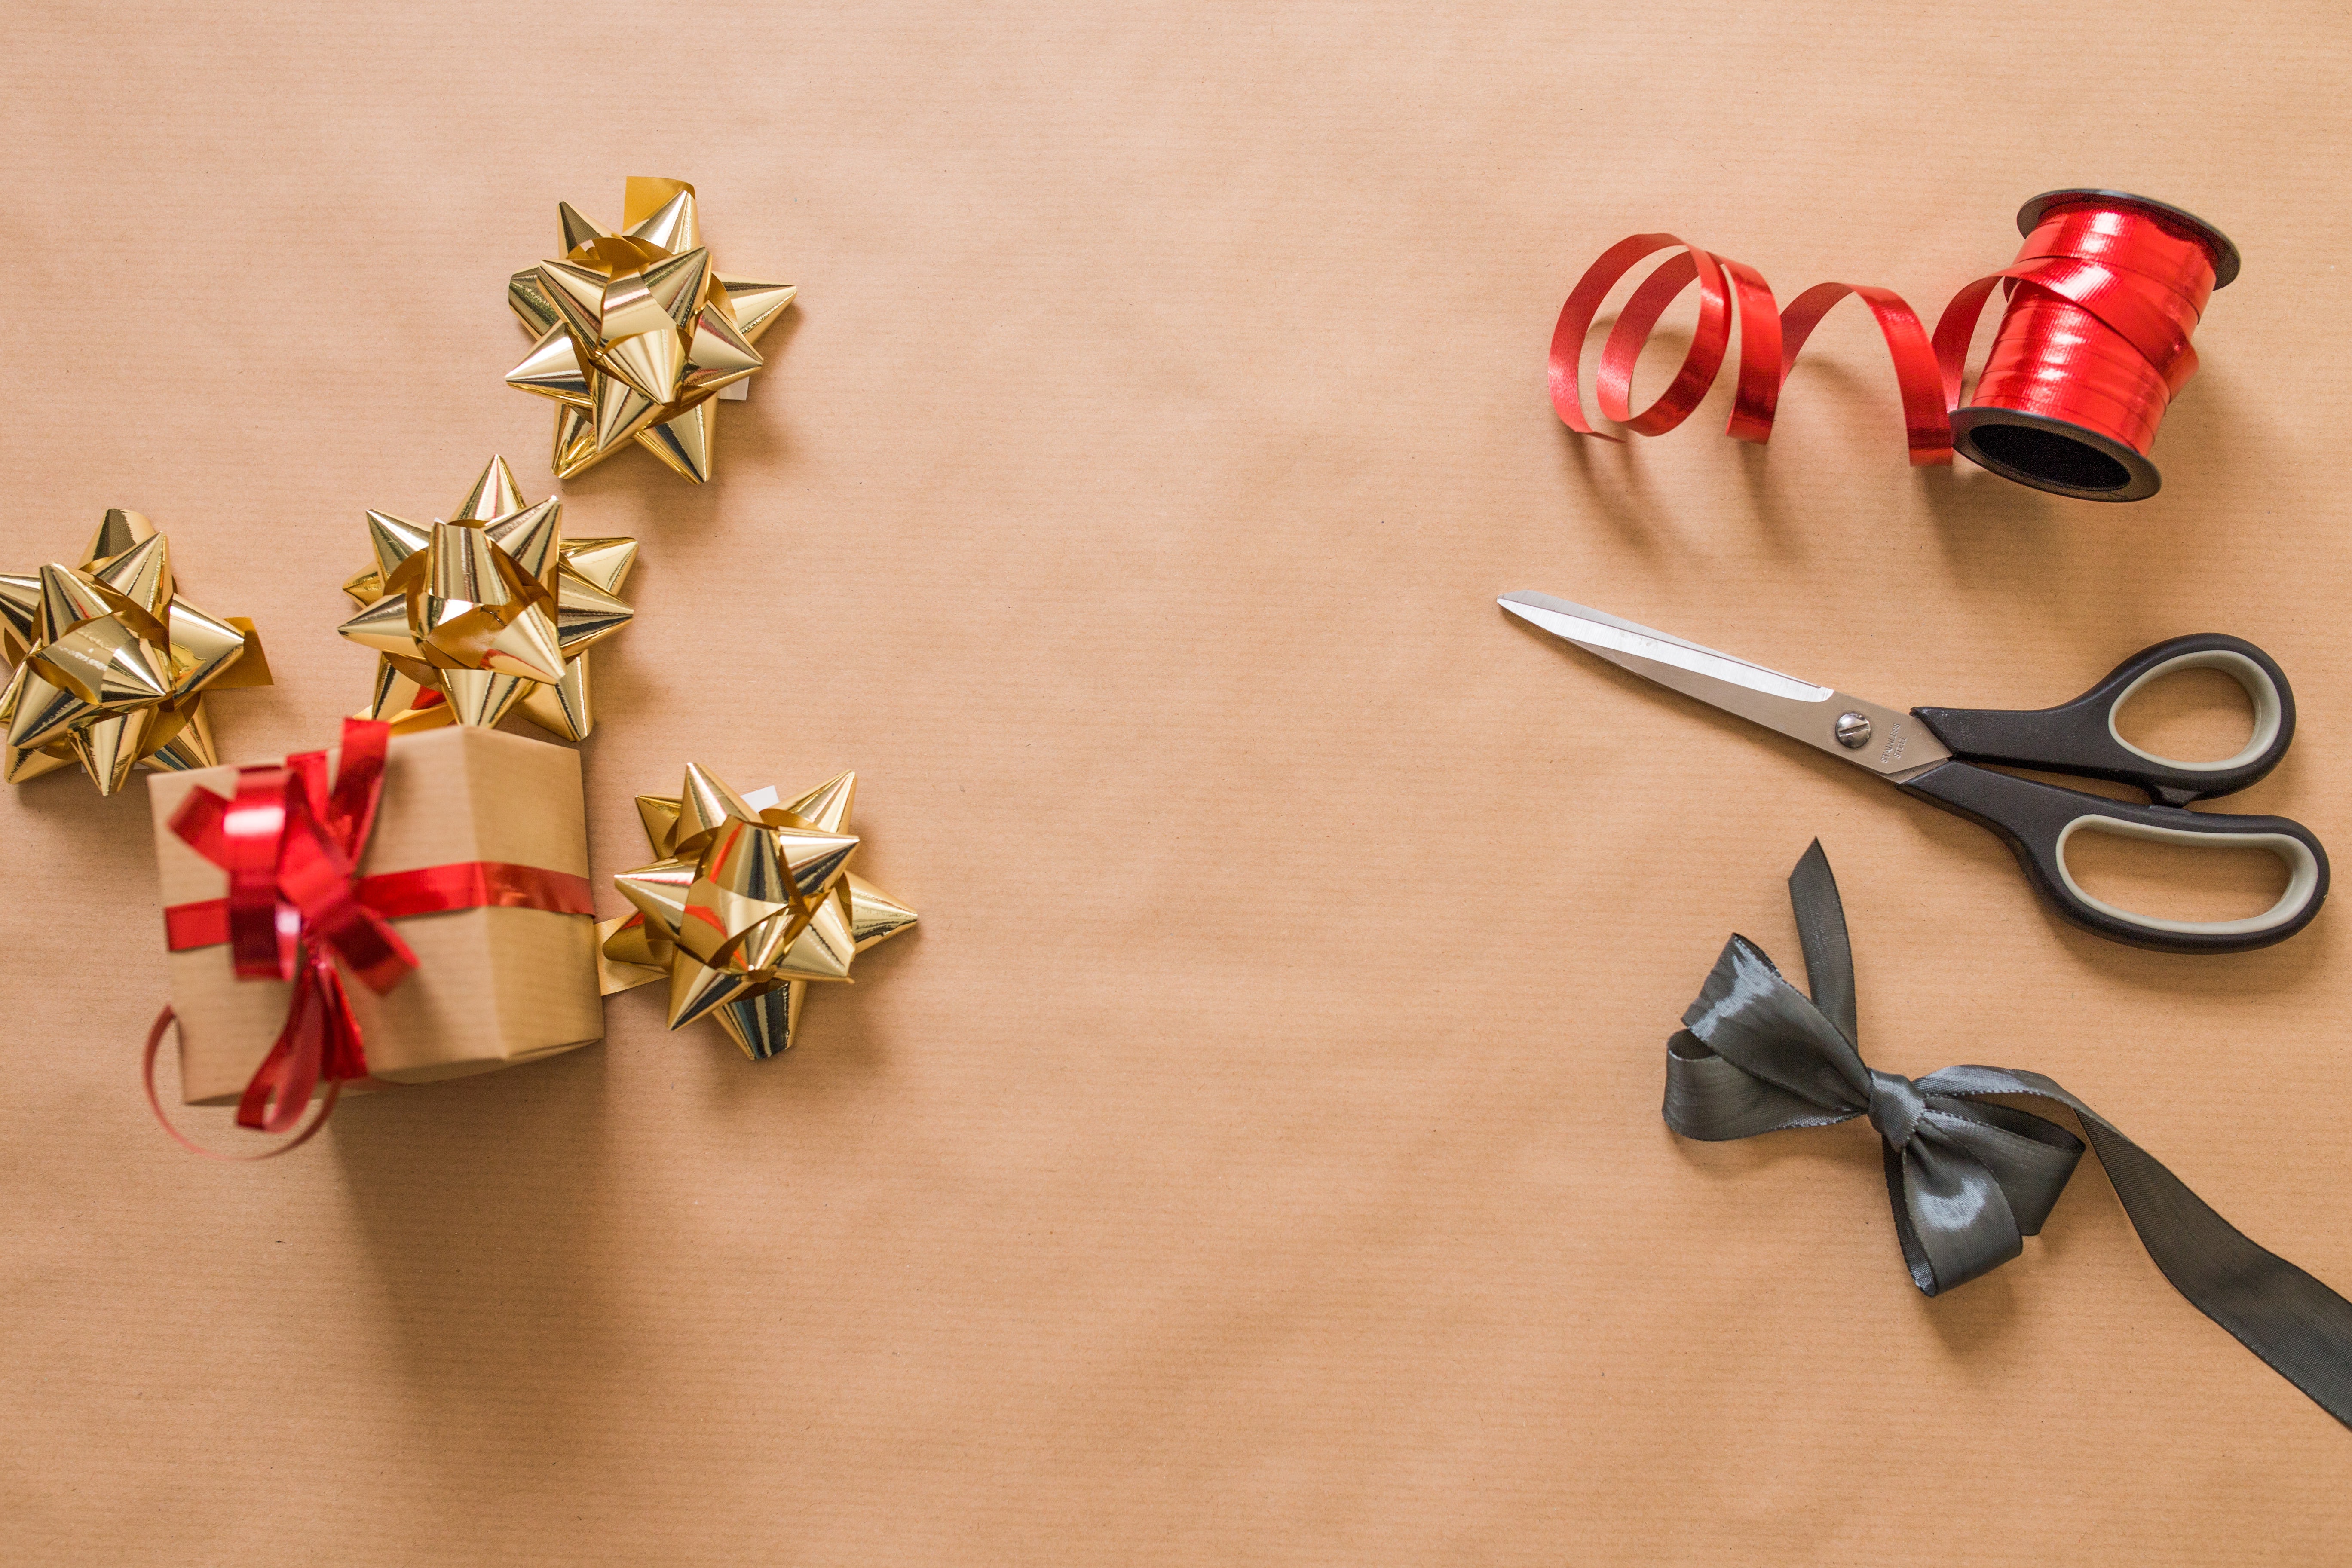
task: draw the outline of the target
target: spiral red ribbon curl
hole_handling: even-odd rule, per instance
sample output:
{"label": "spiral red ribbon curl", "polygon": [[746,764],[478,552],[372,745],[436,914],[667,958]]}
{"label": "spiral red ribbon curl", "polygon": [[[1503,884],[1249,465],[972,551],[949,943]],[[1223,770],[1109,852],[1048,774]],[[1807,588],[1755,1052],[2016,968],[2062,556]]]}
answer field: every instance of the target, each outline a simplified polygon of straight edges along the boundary
{"label": "spiral red ribbon curl", "polygon": [[[1602,416],[1636,435],[1659,436],[1680,425],[1706,395],[1723,365],[1738,316],[1739,367],[1727,435],[1756,443],[1768,441],[1780,391],[1807,338],[1830,309],[1853,293],[1871,309],[1895,366],[1913,466],[1950,464],[1955,448],[2020,482],[2088,499],[2133,500],[2153,493],[2160,480],[2147,455],[2168,404],[2198,367],[2190,336],[2213,289],[2235,277],[2236,251],[2218,231],[2175,208],[2112,192],[2064,191],[2035,198],[2020,216],[2025,240],[2011,267],[1964,286],[1945,309],[1931,338],[1903,298],[1878,286],[1824,283],[1805,290],[1782,312],[1757,270],[1665,233],[1637,234],[1606,250],[1583,275],[1562,307],[1549,353],[1551,401],[1561,421],[1578,433],[1622,440],[1593,426],[1583,411],[1579,365],[1586,338],[1610,289],[1645,258],[1662,250],[1680,250],[1639,284],[1607,336],[1595,374],[1596,402]],[[1695,281],[1699,287],[1699,316],[1688,352],[1664,393],[1637,414],[1630,398],[1634,365],[1661,315]],[[1965,360],[1979,317],[1997,286],[2007,304],[1972,404],[1960,405]]]}

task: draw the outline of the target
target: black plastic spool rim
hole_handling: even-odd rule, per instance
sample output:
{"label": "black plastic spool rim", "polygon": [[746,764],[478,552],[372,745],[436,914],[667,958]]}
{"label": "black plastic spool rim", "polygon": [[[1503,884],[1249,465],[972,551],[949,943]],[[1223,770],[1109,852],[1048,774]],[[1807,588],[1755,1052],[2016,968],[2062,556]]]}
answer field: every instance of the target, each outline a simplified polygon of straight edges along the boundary
{"label": "black plastic spool rim", "polygon": [[[2032,488],[2080,500],[2130,501],[2152,496],[2160,487],[2160,475],[2148,457],[2100,432],[2044,416],[1996,407],[1969,405],[1954,411],[1951,421],[1955,450],[1983,468]],[[2213,226],[2179,207],[2124,192],[2090,188],[2067,188],[2042,193],[2022,205],[2017,219],[2021,235],[2030,235],[2048,208],[2062,202],[2091,199],[2140,209],[2188,231],[2208,248],[2214,263],[2216,289],[2236,279],[2242,261],[2234,244]]]}

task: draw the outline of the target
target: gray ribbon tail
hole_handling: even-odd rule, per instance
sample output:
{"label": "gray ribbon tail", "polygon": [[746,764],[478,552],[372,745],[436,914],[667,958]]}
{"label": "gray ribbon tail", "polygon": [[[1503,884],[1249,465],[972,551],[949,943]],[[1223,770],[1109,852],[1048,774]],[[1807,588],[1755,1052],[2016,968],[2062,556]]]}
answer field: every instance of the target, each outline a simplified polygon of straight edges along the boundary
{"label": "gray ribbon tail", "polygon": [[1859,1044],[1854,965],[1842,899],[1820,841],[1816,837],[1788,878],[1792,905],[1795,910],[1811,997],[1818,1009],[1853,1043]]}
{"label": "gray ribbon tail", "polygon": [[2002,1093],[2031,1096],[2062,1104],[2077,1114],[2151,1260],[2187,1300],[2344,1425],[2352,1428],[2352,1302],[2305,1271],[2256,1244],[2229,1223],[2160,1163],[2078,1098],[2040,1073],[1959,1066],[1921,1081],[1922,1090],[1957,1097]]}

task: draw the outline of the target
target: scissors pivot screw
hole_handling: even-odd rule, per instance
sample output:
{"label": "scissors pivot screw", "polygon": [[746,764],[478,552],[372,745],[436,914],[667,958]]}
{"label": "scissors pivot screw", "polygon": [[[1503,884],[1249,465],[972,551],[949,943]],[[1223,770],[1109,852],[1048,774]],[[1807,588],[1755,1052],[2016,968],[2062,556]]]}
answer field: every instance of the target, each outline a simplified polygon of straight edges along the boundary
{"label": "scissors pivot screw", "polygon": [[1873,728],[1870,719],[1862,712],[1850,710],[1836,718],[1833,730],[1834,737],[1839,744],[1850,750],[1858,750],[1864,746],[1871,738]]}

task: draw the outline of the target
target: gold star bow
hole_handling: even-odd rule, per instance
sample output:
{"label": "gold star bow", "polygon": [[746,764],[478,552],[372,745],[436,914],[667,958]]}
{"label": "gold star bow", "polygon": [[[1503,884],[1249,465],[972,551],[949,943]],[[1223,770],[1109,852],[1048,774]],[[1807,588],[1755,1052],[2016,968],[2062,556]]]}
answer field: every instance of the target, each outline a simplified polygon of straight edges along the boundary
{"label": "gold star bow", "polygon": [[716,410],[710,399],[765,364],[753,344],[794,298],[796,287],[717,274],[699,239],[694,187],[676,180],[630,176],[625,185],[625,235],[609,234],[566,204],[558,204],[564,256],[511,276],[509,305],[538,341],[507,381],[518,389],[558,400],[553,463],[558,478],[569,479],[600,462],[632,438],[695,483],[707,482],[711,471]]}
{"label": "gold star bow", "polygon": [[667,978],[669,983],[668,1026],[673,1030],[705,1016],[714,1016],[750,1058],[765,1060],[791,1047],[810,982],[847,982],[854,955],[916,924],[917,915],[846,869],[860,840],[845,831],[856,780],[849,772],[782,805],[772,787],[742,797],[699,766],[688,764],[680,797],[637,796],[641,817],[658,862],[614,877],[615,885],[640,912],[599,925],[606,994]]}
{"label": "gold star bow", "polygon": [[5,777],[13,784],[78,761],[103,795],[121,791],[136,764],[163,771],[219,765],[203,701],[206,690],[268,686],[272,679],[251,621],[215,618],[176,595],[166,538],[142,514],[113,509],[106,513],[79,568],[49,563],[34,576],[0,575],[0,649],[18,667],[0,699],[0,721],[5,724]]}
{"label": "gold star bow", "polygon": [[504,458],[494,457],[452,519],[424,526],[371,510],[366,515],[376,563],[344,584],[345,592],[365,607],[339,628],[341,635],[383,654],[372,701],[354,717],[386,720],[401,733],[447,723],[494,727],[517,706],[540,727],[576,742],[594,726],[586,651],[631,620],[634,611],[616,595],[636,558],[636,542],[629,538],[562,539],[560,498],[528,507]]}

